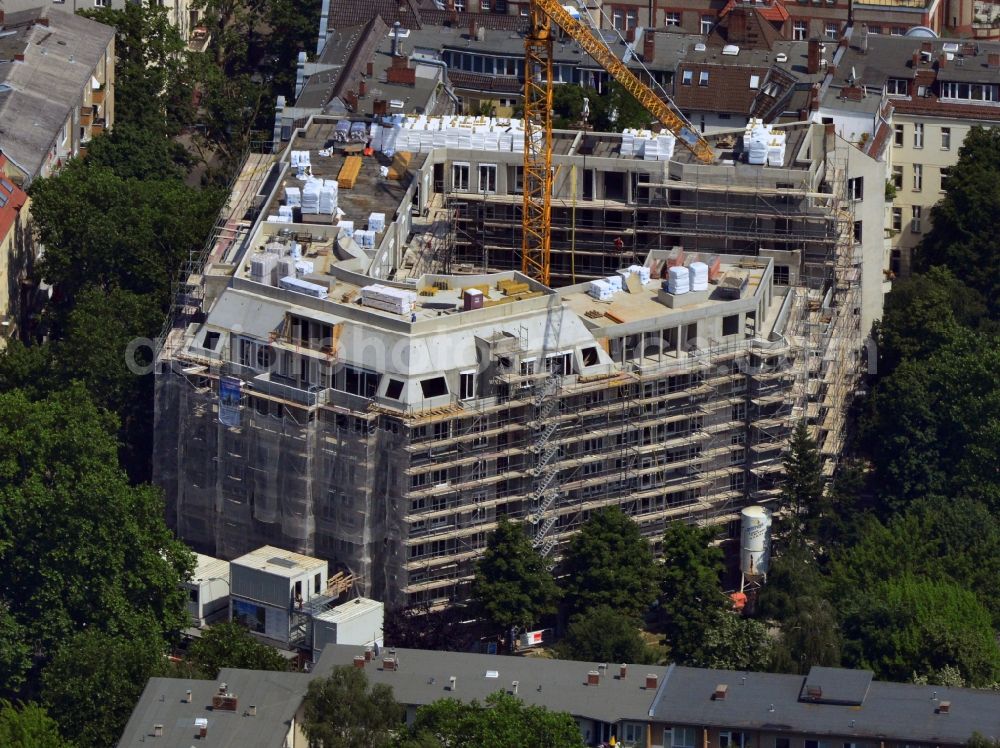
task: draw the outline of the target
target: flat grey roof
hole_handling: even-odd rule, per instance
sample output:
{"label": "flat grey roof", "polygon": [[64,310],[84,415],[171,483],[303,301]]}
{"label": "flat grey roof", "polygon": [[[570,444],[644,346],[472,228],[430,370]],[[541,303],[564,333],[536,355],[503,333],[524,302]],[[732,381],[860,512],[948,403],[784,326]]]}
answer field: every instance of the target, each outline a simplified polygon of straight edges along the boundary
{"label": "flat grey roof", "polygon": [[[194,745],[223,746],[244,746],[258,748],[283,748],[293,718],[313,676],[300,673],[223,669],[216,680],[151,678],[134,709],[118,744],[118,748],[137,748],[152,744],[160,748],[190,748]],[[236,711],[212,710],[212,699],[222,682],[227,683],[229,692],[238,698]],[[195,720],[199,718],[208,719],[207,739],[199,739]],[[249,705],[256,705],[256,717],[244,716]],[[162,725],[163,735],[153,739],[154,725]],[[186,690],[192,691],[192,703],[185,702]]]}
{"label": "flat grey roof", "polygon": [[[649,714],[655,721],[669,724],[766,730],[774,732],[803,733],[819,736],[869,738],[911,742],[964,744],[975,731],[994,739],[1000,737],[1000,694],[993,691],[871,681],[861,704],[832,704],[800,700],[806,680],[824,682],[824,698],[828,689],[846,699],[855,699],[864,681],[871,679],[869,672],[819,667],[808,676],[673,667],[660,688]],[[712,699],[717,684],[727,684],[729,688],[724,699]],[[942,701],[950,701],[949,713],[938,713],[937,709]]]}
{"label": "flat grey roof", "polygon": [[[365,669],[370,683],[381,683],[391,686],[396,700],[409,705],[424,705],[443,698],[482,701],[495,691],[511,691],[513,680],[518,682],[518,697],[528,704],[607,722],[645,719],[655,691],[645,689],[645,674],[654,672],[661,680],[667,669],[661,666],[630,665],[626,679],[618,679],[619,664],[612,662],[602,674],[599,686],[586,686],[588,671],[599,669],[599,663],[466,653],[403,649],[395,649],[400,668],[395,671],[382,670],[381,658],[368,664]],[[336,645],[326,647],[314,671],[319,677],[328,674],[333,667],[352,664],[354,656],[364,653],[365,647]],[[449,678],[456,677],[456,691],[448,690]],[[385,657],[390,650],[384,649],[381,656]]]}

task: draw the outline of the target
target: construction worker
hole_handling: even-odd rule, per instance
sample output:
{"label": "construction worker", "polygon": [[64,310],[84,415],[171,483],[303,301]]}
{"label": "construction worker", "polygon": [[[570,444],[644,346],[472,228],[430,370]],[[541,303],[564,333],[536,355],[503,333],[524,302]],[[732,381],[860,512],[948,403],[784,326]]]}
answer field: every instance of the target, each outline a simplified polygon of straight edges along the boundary
{"label": "construction worker", "polygon": [[616,253],[622,253],[624,250],[624,243],[622,237],[617,237],[614,241],[614,245]]}

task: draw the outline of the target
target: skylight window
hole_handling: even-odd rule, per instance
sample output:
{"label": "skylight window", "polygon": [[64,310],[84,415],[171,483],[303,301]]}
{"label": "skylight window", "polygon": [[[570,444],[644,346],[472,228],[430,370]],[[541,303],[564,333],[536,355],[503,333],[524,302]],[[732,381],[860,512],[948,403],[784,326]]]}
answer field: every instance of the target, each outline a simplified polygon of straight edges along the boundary
{"label": "skylight window", "polygon": [[709,75],[708,71],[701,71],[699,74],[699,86],[707,86],[709,79]]}
{"label": "skylight window", "polygon": [[751,75],[750,77],[749,88],[752,90],[758,90],[760,83],[760,75]]}

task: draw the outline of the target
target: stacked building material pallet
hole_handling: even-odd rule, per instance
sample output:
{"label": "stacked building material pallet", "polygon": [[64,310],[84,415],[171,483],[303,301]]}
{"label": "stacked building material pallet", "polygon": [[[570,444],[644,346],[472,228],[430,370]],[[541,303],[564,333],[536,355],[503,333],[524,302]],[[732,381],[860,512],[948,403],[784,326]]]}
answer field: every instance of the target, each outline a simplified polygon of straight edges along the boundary
{"label": "stacked building material pallet", "polygon": [[353,189],[362,166],[362,158],[358,156],[348,156],[345,160],[338,177],[338,184],[340,189]]}

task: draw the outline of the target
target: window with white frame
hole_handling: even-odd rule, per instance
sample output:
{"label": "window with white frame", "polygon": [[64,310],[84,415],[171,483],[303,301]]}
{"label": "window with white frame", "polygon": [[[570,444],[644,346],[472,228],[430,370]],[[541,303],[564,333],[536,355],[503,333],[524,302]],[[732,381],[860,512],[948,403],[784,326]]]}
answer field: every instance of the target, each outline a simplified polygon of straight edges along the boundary
{"label": "window with white frame", "polygon": [[909,82],[907,79],[899,78],[888,78],[886,86],[886,91],[888,95],[904,96],[909,94]]}
{"label": "window with white frame", "polygon": [[709,81],[709,71],[699,71],[699,86],[707,86]]}
{"label": "window with white frame", "polygon": [[947,180],[950,174],[950,167],[940,167],[940,191],[945,192],[946,190]]}
{"label": "window with white frame", "polygon": [[793,40],[800,41],[805,41],[808,31],[808,23],[805,21],[795,21],[792,28],[793,34]]}
{"label": "window with white frame", "polygon": [[912,233],[921,233],[921,228],[922,206],[911,206],[911,224],[910,229]]}
{"label": "window with white frame", "polygon": [[922,191],[922,180],[923,170],[921,164],[913,164],[913,183],[912,187],[913,191]]}
{"label": "window with white frame", "polygon": [[452,190],[455,191],[465,192],[469,191],[470,164],[466,162],[457,162],[453,164],[452,173]]}
{"label": "window with white frame", "polygon": [[902,124],[896,124],[894,127],[894,146],[899,147],[903,147],[905,140],[905,126]]}
{"label": "window with white frame", "polygon": [[692,71],[688,70],[684,70],[682,73],[682,85],[687,85],[687,86],[691,85],[692,81],[693,75]]}
{"label": "window with white frame", "polygon": [[951,150],[951,127],[941,127],[941,150]]}
{"label": "window with white frame", "polygon": [[480,164],[478,170],[479,177],[478,190],[480,193],[491,194],[495,193],[497,188],[497,164]]}
{"label": "window with white frame", "polygon": [[863,194],[864,188],[863,177],[849,178],[847,183],[849,199],[854,200],[863,200]]}
{"label": "window with white frame", "polygon": [[749,88],[752,90],[758,90],[760,85],[760,76],[756,74],[751,74],[749,82]]}
{"label": "window with white frame", "polygon": [[899,26],[895,26],[890,28],[890,35],[899,36],[904,36],[908,28]]}
{"label": "window with white frame", "polygon": [[839,24],[834,22],[832,23],[826,23],[824,33],[826,38],[832,40],[837,40],[839,33]]}
{"label": "window with white frame", "polygon": [[626,744],[640,744],[645,745],[646,737],[646,728],[645,724],[636,722],[622,722],[620,729],[619,742],[623,742]]}
{"label": "window with white frame", "polygon": [[892,175],[891,179],[893,184],[898,191],[903,189],[903,165],[894,165],[892,168]]}
{"label": "window with white frame", "polygon": [[464,12],[466,8],[465,0],[455,0],[454,5],[456,11],[460,12]]}
{"label": "window with white frame", "polygon": [[924,125],[921,123],[914,123],[914,137],[913,142],[914,148],[923,148],[924,140]]}
{"label": "window with white frame", "polygon": [[681,24],[681,12],[667,12],[665,16],[665,25],[668,27],[679,27]]}
{"label": "window with white frame", "polygon": [[892,216],[891,227],[893,231],[900,232],[902,229],[902,208],[898,207],[892,207]]}
{"label": "window with white frame", "polygon": [[475,398],[475,370],[465,371],[460,373],[460,400],[470,400]]}
{"label": "window with white frame", "polygon": [[859,220],[853,222],[853,239],[855,243],[861,243],[863,238],[863,222]]}
{"label": "window with white frame", "polygon": [[700,28],[701,34],[706,35],[710,33],[714,25],[714,17],[709,15],[701,15]]}
{"label": "window with white frame", "polygon": [[622,30],[624,27],[624,10],[620,7],[612,7],[612,24],[614,29]]}
{"label": "window with white frame", "polygon": [[869,24],[868,30],[869,34],[882,34],[883,30],[881,25],[875,25]]}
{"label": "window with white frame", "polygon": [[946,81],[940,83],[941,99],[953,99],[971,101],[997,102],[1000,98],[998,98],[998,86],[994,84],[988,84],[953,82]]}
{"label": "window with white frame", "polygon": [[480,0],[480,7],[482,11],[491,11],[491,0]]}

